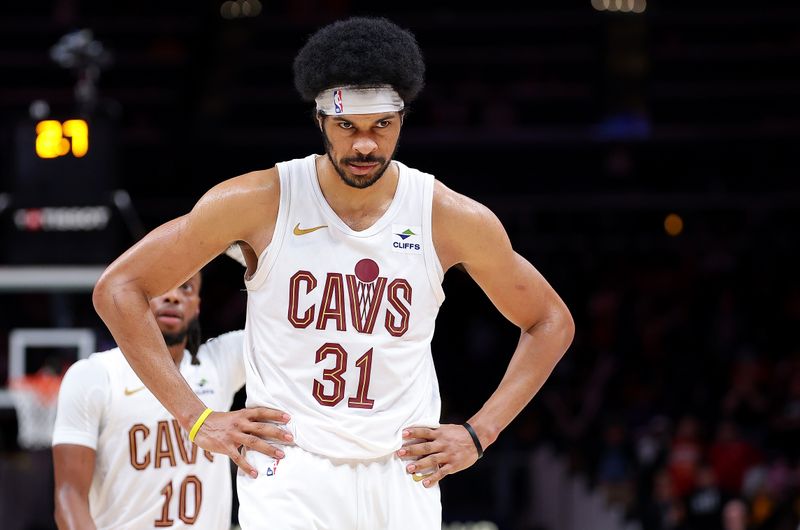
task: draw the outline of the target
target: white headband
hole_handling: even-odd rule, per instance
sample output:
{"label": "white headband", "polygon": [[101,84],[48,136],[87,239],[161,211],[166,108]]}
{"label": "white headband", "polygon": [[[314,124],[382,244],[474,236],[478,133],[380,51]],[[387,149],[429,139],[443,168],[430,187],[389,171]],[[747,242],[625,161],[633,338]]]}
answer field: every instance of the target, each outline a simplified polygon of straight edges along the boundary
{"label": "white headband", "polygon": [[385,112],[401,111],[404,107],[404,102],[396,91],[389,84],[384,86],[370,87],[348,86],[329,89],[323,91],[315,98],[317,110],[327,115],[371,114]]}

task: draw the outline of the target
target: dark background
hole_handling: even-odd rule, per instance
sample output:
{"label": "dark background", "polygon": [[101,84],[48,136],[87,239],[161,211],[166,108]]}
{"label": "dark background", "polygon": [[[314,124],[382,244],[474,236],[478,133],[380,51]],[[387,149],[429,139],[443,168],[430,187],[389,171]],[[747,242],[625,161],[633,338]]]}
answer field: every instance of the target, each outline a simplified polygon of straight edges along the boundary
{"label": "dark background", "polygon": [[[509,474],[510,490],[496,488],[497,472],[509,459],[549,444],[580,474],[645,529],[722,529],[722,508],[733,498],[746,502],[750,529],[795,529],[799,523],[800,355],[795,335],[800,314],[800,283],[797,278],[798,186],[797,141],[800,136],[800,10],[794,2],[744,2],[648,1],[643,13],[599,10],[617,0],[535,2],[512,8],[502,1],[468,6],[455,2],[380,3],[351,1],[263,2],[259,16],[224,19],[222,2],[65,1],[6,4],[0,19],[0,189],[13,198],[20,185],[16,138],[33,100],[45,100],[56,120],[86,114],[111,126],[106,188],[93,180],[97,173],[59,171],[53,189],[93,192],[103,201],[115,189],[128,191],[138,222],[117,215],[117,237],[103,246],[111,259],[138,238],[139,233],[187,211],[207,188],[233,176],[322,150],[309,108],[294,92],[290,63],[307,36],[323,24],[351,14],[386,15],[416,34],[427,63],[426,86],[406,121],[397,158],[489,206],[504,223],[515,248],[541,271],[568,304],[577,324],[576,340],[544,388],[473,469],[445,480],[442,487],[445,521],[492,520],[502,529],[532,529],[524,514],[532,492],[524,472]],[[443,421],[462,422],[478,409],[498,383],[519,336],[464,273],[454,269],[445,275],[445,294],[433,347],[443,398]],[[0,381],[4,381],[6,336],[13,327],[94,327],[106,346],[112,341],[93,311],[88,294],[0,293]],[[97,81],[98,99],[92,110],[75,106],[75,74],[52,61],[48,51],[66,32],[88,28],[114,56]],[[206,337],[243,326],[245,301],[239,265],[223,255],[206,268],[201,321]],[[14,411],[8,411],[1,436],[5,458],[34,473],[15,445]],[[14,240],[4,231],[1,262],[12,264],[41,243]],[[85,263],[88,251],[77,244],[59,252],[53,263]],[[669,236],[664,223],[670,213],[681,217],[682,232]],[[45,488],[30,504],[42,513],[50,494]],[[0,490],[10,499],[12,485],[2,479]]]}

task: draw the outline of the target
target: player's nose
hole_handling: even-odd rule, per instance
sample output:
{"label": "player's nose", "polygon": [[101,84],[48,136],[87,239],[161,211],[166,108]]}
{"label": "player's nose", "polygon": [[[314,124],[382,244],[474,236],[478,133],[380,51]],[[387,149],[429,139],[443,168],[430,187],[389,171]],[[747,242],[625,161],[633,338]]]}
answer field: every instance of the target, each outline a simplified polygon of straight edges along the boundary
{"label": "player's nose", "polygon": [[356,139],[353,144],[353,149],[361,155],[367,155],[371,153],[376,150],[378,146],[375,141],[368,137],[363,136]]}
{"label": "player's nose", "polygon": [[175,288],[168,291],[161,296],[162,301],[166,303],[171,303],[175,304],[180,303],[181,299],[179,289]]}

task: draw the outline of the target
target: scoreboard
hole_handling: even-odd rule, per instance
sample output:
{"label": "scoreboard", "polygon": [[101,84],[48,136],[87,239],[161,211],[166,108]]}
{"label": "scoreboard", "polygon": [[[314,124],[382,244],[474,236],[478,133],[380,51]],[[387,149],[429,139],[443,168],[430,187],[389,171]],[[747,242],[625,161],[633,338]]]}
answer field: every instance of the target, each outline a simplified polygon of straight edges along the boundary
{"label": "scoreboard", "polygon": [[14,159],[11,184],[2,218],[2,250],[0,262],[12,265],[60,265],[107,264],[124,250],[120,245],[126,244],[122,223],[112,199],[117,183],[114,127],[110,119],[64,116],[42,120],[26,119],[17,124],[14,136]]}

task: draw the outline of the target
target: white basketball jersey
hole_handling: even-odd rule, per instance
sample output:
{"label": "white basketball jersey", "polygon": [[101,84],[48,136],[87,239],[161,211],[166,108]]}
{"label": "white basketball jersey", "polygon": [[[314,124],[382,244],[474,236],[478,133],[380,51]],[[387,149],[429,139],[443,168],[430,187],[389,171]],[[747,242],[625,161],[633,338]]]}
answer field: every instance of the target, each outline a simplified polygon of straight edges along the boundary
{"label": "white basketball jersey", "polygon": [[409,426],[438,426],[441,408],[438,385],[430,348],[436,317],[444,296],[441,286],[443,274],[431,237],[431,211],[434,177],[393,161],[399,169],[399,179],[393,202],[379,220],[363,231],[354,231],[339,218],[326,201],[319,186],[315,164],[316,155],[277,164],[280,177],[280,204],[272,242],[260,257],[257,270],[246,282],[248,301],[245,341],[248,406],[270,406],[286,411],[292,418],[288,427],[301,449],[333,458],[375,458],[391,453],[402,445],[402,429]]}
{"label": "white basketball jersey", "polygon": [[[73,365],[66,374],[59,393],[59,407],[52,445],[68,443],[88,446],[96,450],[95,468],[89,498],[91,513],[98,529],[138,529],[162,527],[210,530],[227,530],[231,527],[232,483],[229,459],[223,455],[206,452],[190,442],[187,433],[143,384],[117,347],[106,352],[97,353]],[[241,332],[233,332],[211,340],[201,346],[198,353],[201,365],[193,365],[187,351],[181,362],[180,371],[195,392],[207,406],[215,410],[229,410],[235,393],[243,384],[242,341]]]}

